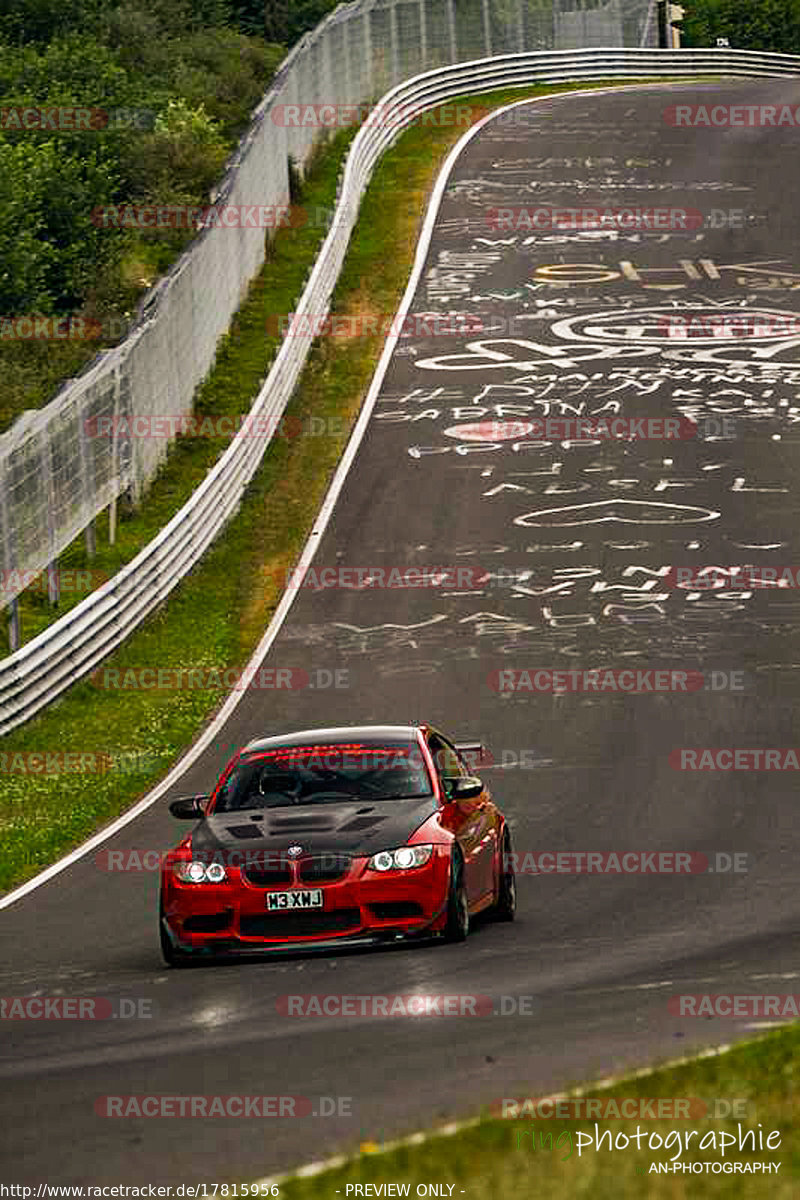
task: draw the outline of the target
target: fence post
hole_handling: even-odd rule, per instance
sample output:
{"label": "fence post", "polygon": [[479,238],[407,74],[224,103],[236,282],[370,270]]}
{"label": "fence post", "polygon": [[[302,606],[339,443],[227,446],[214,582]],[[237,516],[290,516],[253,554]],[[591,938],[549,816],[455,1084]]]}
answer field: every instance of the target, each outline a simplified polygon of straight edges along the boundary
{"label": "fence post", "polygon": [[20,624],[18,600],[16,596],[9,602],[9,646],[12,654],[18,650],[20,646]]}
{"label": "fence post", "polygon": [[485,57],[492,57],[491,26],[489,4],[489,0],[482,0],[483,23],[484,31]]}
{"label": "fence post", "polygon": [[364,25],[364,45],[366,69],[368,74],[366,98],[370,103],[377,98],[373,96],[374,76],[374,67],[371,24],[371,14],[372,10],[371,6],[364,13],[363,23]]}
{"label": "fence post", "polygon": [[450,61],[453,65],[458,62],[458,52],[454,6],[454,0],[447,0],[447,8],[451,56]]}
{"label": "fence post", "polygon": [[427,0],[419,0],[420,26],[421,66],[422,71],[426,70],[428,65],[427,30],[427,13],[426,6]]}
{"label": "fence post", "polygon": [[[79,423],[79,435],[81,486],[84,502],[88,508],[95,493],[95,479],[89,451],[85,421],[80,418]],[[93,516],[85,526],[84,534],[86,551],[89,558],[93,558],[96,551],[96,535],[95,520]]]}
{"label": "fence post", "polygon": [[[5,458],[0,458],[0,526],[0,537],[2,537],[4,570],[2,579],[3,591],[7,588],[14,566],[10,520],[11,507]],[[9,645],[12,653],[19,648],[20,629],[18,605],[16,596],[8,602],[9,624]]]}
{"label": "fence post", "polygon": [[392,64],[392,86],[395,86],[400,80],[399,41],[397,10],[396,0],[392,4],[389,12],[390,22],[390,29]]}

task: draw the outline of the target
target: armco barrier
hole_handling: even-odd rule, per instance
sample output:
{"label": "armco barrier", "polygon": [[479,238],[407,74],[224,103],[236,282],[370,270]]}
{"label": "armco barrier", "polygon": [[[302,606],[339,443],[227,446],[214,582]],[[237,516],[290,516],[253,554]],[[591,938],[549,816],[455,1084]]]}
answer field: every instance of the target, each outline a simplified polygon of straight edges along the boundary
{"label": "armco barrier", "polygon": [[[69,613],[0,664],[0,735],[20,725],[65,691],[115,649],[165,598],[208,548],[236,510],[269,441],[238,435],[186,504],[150,544],[120,572]],[[791,76],[800,74],[800,56],[730,50],[593,49],[506,55],[454,65],[419,75],[392,89],[380,100],[382,110],[398,109],[399,119],[366,124],[353,141],[340,182],[335,221],[326,237],[296,310],[299,318],[328,313],[331,294],[341,268],[362,195],[380,157],[417,115],[454,97],[545,82],[562,82],[654,77]],[[268,376],[249,414],[273,429],[293,391],[308,352],[308,339],[290,337],[283,341]]]}

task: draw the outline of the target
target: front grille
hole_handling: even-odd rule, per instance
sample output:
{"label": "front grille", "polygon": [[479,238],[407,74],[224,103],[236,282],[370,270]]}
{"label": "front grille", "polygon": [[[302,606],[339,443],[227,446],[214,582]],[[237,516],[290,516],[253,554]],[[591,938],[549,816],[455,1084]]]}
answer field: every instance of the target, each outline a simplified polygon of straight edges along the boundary
{"label": "front grille", "polygon": [[300,912],[259,914],[240,917],[240,932],[242,936],[266,938],[303,937],[329,933],[335,933],[358,928],[361,923],[360,909],[356,908],[343,908],[326,912],[309,910]]}
{"label": "front grille", "polygon": [[298,865],[298,880],[304,883],[321,882],[330,882],[341,879],[349,872],[352,861],[350,855],[338,855],[332,853],[323,854],[301,860]]}
{"label": "front grille", "polygon": [[404,901],[377,903],[369,906],[375,918],[384,919],[397,919],[419,917],[423,915],[422,906],[415,902]]}
{"label": "front grille", "polygon": [[186,932],[203,933],[211,933],[218,932],[229,927],[233,917],[233,910],[228,909],[218,913],[194,915],[184,919],[183,927]]}
{"label": "front grille", "polygon": [[264,887],[283,884],[288,885],[293,881],[289,867],[274,867],[260,866],[256,864],[250,864],[243,867],[243,875],[246,881],[253,886]]}

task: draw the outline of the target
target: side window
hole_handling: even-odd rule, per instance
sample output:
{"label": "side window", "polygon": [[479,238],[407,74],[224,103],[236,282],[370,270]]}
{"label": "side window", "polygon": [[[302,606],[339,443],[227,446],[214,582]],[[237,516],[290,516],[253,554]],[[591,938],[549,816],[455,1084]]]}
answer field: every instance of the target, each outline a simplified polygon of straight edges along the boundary
{"label": "side window", "polygon": [[454,778],[464,777],[468,774],[453,746],[438,734],[432,732],[428,738],[428,746],[436,767],[438,775],[446,794],[450,792],[448,781]]}

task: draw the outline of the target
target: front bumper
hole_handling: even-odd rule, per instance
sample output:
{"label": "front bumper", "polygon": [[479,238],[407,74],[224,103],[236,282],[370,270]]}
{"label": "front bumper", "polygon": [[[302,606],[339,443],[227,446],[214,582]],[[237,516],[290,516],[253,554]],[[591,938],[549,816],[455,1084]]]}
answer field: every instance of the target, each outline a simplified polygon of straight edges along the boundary
{"label": "front bumper", "polygon": [[[185,953],[229,954],[302,949],[326,949],[385,944],[399,938],[439,934],[444,926],[449,878],[449,848],[436,846],[428,864],[411,870],[381,873],[367,870],[367,858],[354,859],[345,876],[337,881],[273,886],[253,885],[240,870],[229,870],[229,880],[221,884],[185,884],[178,881],[168,866],[162,877],[161,917],[164,930],[175,948]],[[268,893],[319,889],[323,895],[323,908],[269,912],[266,907]]]}

